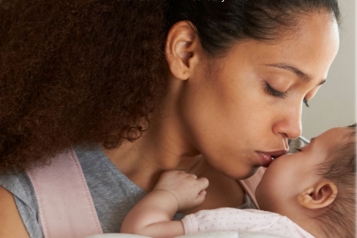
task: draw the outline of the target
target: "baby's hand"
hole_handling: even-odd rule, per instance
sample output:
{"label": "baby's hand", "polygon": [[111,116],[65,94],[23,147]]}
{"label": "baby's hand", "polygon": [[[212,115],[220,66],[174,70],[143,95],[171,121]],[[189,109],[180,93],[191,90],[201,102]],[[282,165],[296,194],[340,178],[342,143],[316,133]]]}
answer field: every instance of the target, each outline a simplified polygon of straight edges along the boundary
{"label": "baby's hand", "polygon": [[207,178],[199,178],[198,180],[196,175],[186,173],[182,171],[171,170],[169,171],[165,171],[161,176],[158,182],[154,188],[154,190],[162,189],[167,191],[171,193],[176,199],[178,203],[178,211],[188,209],[200,205],[204,201],[206,193],[205,189],[208,187],[209,183]]}

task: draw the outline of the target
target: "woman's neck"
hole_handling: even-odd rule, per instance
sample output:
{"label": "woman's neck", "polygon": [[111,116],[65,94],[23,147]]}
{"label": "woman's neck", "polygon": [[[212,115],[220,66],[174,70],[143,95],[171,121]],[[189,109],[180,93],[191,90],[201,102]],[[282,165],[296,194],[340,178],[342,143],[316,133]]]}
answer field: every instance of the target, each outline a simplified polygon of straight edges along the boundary
{"label": "woman's neck", "polygon": [[179,169],[190,173],[195,174],[199,177],[207,177],[210,181],[210,185],[207,191],[208,194],[202,208],[211,209],[224,206],[227,207],[237,207],[244,204],[244,191],[234,179],[230,178],[218,171],[209,164],[200,153],[192,140],[193,137],[183,121],[180,114],[177,109],[177,86],[174,85],[159,106],[160,111],[150,116],[150,125],[148,129],[142,137],[132,143],[125,141],[118,149],[108,150],[102,149],[107,156],[119,170],[137,185],[145,191],[150,192],[154,187],[162,172],[166,170]]}
{"label": "woman's neck", "polygon": [[166,170],[177,169],[185,171],[189,171],[197,165],[197,163],[203,159],[199,152],[195,150],[185,138],[184,130],[173,116],[162,116],[157,119],[151,119],[149,128],[142,137],[133,142],[123,141],[122,145],[117,149],[107,150],[102,147],[102,150],[116,167],[131,180],[144,190],[148,192],[152,190],[162,172]]}
{"label": "woman's neck", "polygon": [[146,149],[144,138],[140,138],[139,140],[132,143],[125,141],[118,149],[107,150],[102,147],[102,150],[115,166],[132,181],[145,191],[148,192],[152,190],[159,178],[162,172],[166,170],[176,169],[186,171],[190,171],[202,160],[202,156],[187,156],[169,152],[168,150],[157,151],[150,149]]}

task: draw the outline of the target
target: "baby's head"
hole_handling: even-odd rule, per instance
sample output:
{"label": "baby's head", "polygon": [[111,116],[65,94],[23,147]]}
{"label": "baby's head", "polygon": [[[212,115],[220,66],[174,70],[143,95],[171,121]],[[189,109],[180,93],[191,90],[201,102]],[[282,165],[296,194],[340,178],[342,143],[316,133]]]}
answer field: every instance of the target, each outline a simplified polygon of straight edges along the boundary
{"label": "baby's head", "polygon": [[355,174],[356,141],[355,137],[356,133],[356,125],[348,127],[340,127],[332,129],[311,140],[311,143],[304,147],[299,151],[293,154],[288,154],[280,157],[273,161],[266,171],[256,191],[256,197],[261,209],[268,211],[275,212],[288,217],[307,231],[318,228],[319,232],[324,237],[338,237],[345,238],[355,237],[355,205],[356,201]]}

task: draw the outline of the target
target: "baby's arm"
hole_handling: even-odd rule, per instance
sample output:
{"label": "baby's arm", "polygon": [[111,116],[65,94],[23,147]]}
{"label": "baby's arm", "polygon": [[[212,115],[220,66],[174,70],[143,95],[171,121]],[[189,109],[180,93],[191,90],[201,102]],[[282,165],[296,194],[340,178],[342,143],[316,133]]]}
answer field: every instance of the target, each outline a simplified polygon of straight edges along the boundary
{"label": "baby's arm", "polygon": [[200,205],[204,200],[206,192],[205,190],[208,186],[208,180],[205,178],[198,178],[194,175],[185,173],[186,172],[173,170],[171,171],[167,171],[162,174],[159,181],[151,192],[135,205],[127,215],[124,220],[121,229],[121,233],[128,233],[144,235],[154,237],[172,237],[184,235],[184,228],[181,221],[171,221],[175,213],[178,211],[191,208]]}

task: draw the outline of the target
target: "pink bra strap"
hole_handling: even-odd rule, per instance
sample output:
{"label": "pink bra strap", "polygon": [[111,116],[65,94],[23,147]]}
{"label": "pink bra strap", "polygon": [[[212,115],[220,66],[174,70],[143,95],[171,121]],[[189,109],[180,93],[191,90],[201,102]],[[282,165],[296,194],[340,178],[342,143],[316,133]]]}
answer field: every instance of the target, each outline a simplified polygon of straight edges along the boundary
{"label": "pink bra strap", "polygon": [[28,172],[28,174],[32,182],[36,195],[39,207],[40,219],[45,238],[80,238],[91,235],[103,233],[101,227],[83,172],[73,149],[71,149],[66,152],[58,155],[54,157],[49,166],[40,167]]}

